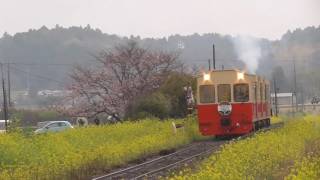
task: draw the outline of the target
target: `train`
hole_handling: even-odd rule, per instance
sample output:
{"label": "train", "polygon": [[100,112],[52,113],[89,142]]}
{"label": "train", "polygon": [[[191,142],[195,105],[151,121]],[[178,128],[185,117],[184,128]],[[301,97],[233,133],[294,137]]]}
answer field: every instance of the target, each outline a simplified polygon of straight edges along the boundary
{"label": "train", "polygon": [[270,110],[270,82],[266,79],[260,76],[254,74],[250,74],[236,69],[229,69],[224,70],[213,70],[202,73],[197,79],[197,112],[199,129],[202,135],[207,136],[224,136],[243,135],[262,128],[270,126],[271,111]]}

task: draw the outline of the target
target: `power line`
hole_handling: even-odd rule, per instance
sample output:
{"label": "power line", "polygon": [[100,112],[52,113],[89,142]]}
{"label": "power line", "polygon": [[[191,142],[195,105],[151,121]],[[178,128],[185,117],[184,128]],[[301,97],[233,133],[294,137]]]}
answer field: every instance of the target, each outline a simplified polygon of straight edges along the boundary
{"label": "power line", "polygon": [[65,84],[64,82],[54,79],[50,78],[35,74],[28,72],[27,72],[16,67],[12,67],[11,65],[11,68],[19,72],[27,74],[38,78],[41,79],[47,80],[58,83],[59,84]]}
{"label": "power line", "polygon": [[[7,63],[10,64],[18,65],[33,66],[74,66],[74,64],[62,63],[28,63],[12,62]],[[6,64],[5,62],[4,64]]]}

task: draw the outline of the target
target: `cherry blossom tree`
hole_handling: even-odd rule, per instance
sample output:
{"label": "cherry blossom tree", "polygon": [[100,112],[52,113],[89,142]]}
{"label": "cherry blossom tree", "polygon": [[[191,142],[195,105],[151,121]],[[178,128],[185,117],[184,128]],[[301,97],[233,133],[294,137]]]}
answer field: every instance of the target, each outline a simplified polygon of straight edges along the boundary
{"label": "cherry blossom tree", "polygon": [[100,114],[105,114],[110,115],[114,113],[124,114],[127,108],[136,98],[141,97],[157,89],[165,80],[171,71],[175,70],[182,65],[177,62],[178,53],[156,52],[140,47],[136,42],[131,41],[126,44],[117,46],[110,50],[102,52],[97,56],[95,58],[98,62],[96,67],[92,68],[77,66],[71,75],[72,83],[68,89],[72,92],[68,96],[64,98],[64,105],[59,106],[59,111],[72,116],[84,116],[91,117]]}

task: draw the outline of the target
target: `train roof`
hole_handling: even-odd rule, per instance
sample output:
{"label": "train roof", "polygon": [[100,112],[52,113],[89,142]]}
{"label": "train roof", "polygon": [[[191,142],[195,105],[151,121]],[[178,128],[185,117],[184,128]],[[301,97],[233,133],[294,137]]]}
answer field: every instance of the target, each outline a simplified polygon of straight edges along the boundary
{"label": "train roof", "polygon": [[255,76],[264,80],[268,80],[264,77],[256,74],[252,74],[247,72],[243,70],[240,70],[235,68],[233,69],[218,69],[207,71],[205,71],[198,75],[198,77],[202,77],[203,73],[208,73],[208,72],[212,73],[219,72],[224,72],[228,71],[235,72],[243,72],[245,75],[250,76]]}
{"label": "train roof", "polygon": [[211,73],[214,72],[223,72],[230,71],[239,72],[243,72],[247,75],[254,75],[256,74],[252,74],[248,73],[245,71],[234,68],[235,69],[218,69],[207,71],[205,71],[206,73],[211,72]]}
{"label": "train roof", "polygon": [[[196,78],[200,80],[204,77],[205,74],[211,74],[213,78],[214,77],[218,77],[218,79],[216,78],[210,79],[213,80],[211,83],[219,83],[223,81],[228,82],[234,81],[234,80],[239,82],[239,80],[243,82],[245,82],[241,80],[236,77],[240,74],[242,74],[243,77],[247,77],[245,79],[245,81],[250,82],[263,82],[268,84],[270,83],[269,80],[264,77],[259,75],[253,74],[248,73],[242,70],[234,69],[219,69],[217,70],[204,71]],[[206,83],[208,83],[207,81]]]}

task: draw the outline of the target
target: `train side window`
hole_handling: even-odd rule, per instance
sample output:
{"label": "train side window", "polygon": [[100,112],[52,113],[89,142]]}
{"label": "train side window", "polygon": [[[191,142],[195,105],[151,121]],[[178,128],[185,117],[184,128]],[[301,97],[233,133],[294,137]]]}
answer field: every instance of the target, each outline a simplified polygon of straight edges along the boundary
{"label": "train side window", "polygon": [[269,86],[267,85],[265,85],[265,101],[269,101],[269,95],[268,97],[269,91]]}
{"label": "train side window", "polygon": [[200,85],[199,89],[200,99],[200,103],[214,103],[215,101],[215,89],[214,85]]}
{"label": "train side window", "polygon": [[249,85],[247,84],[235,84],[233,89],[234,93],[234,101],[237,102],[248,102],[249,100]]}
{"label": "train side window", "polygon": [[218,102],[230,102],[231,100],[231,88],[230,84],[219,84],[218,87]]}

